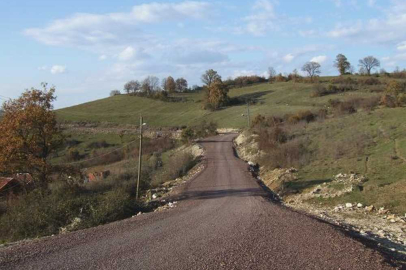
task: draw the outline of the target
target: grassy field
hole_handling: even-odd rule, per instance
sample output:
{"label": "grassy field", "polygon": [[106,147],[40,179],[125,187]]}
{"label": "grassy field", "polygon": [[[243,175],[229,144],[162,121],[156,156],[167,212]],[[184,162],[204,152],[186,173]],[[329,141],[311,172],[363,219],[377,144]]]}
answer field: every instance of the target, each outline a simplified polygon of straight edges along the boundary
{"label": "grassy field", "polygon": [[[145,121],[151,126],[158,127],[162,127],[189,125],[193,125],[204,120],[211,121],[216,121],[220,127],[241,128],[247,126],[247,119],[241,115],[247,113],[247,105],[232,106],[213,112],[207,111],[202,109],[202,105],[203,93],[191,93],[187,94],[177,94],[178,97],[184,97],[185,102],[164,102],[141,97],[122,95],[95,101],[63,109],[57,111],[58,116],[61,121],[106,122],[122,124],[138,124],[140,113],[145,117]],[[231,89],[229,93],[230,97],[250,98],[255,100],[256,104],[252,105],[250,109],[253,116],[260,113],[264,115],[277,114],[281,114],[298,111],[298,110],[313,109],[324,106],[331,96],[327,96],[319,98],[311,98],[310,93],[313,88],[312,84],[288,82],[270,84],[266,83],[248,87]],[[369,92],[351,92],[336,96],[339,98],[344,98],[354,96],[362,96],[371,95]],[[330,78],[322,78],[322,80],[327,80]]]}
{"label": "grassy field", "polygon": [[[406,160],[404,156],[406,152],[406,124],[403,120],[406,114],[406,108],[397,108],[395,109],[378,109],[369,113],[365,112],[359,112],[355,114],[326,120],[322,122],[315,122],[308,125],[304,134],[311,137],[311,149],[317,149],[317,153],[309,164],[303,167],[299,172],[300,181],[303,187],[310,188],[330,180],[339,173],[347,173],[354,172],[364,175],[369,179],[364,185],[364,191],[357,190],[349,194],[332,199],[321,199],[317,202],[332,205],[349,202],[360,202],[367,205],[383,206],[403,215],[406,211]],[[357,143],[365,143],[366,147],[362,152],[358,151]]]}

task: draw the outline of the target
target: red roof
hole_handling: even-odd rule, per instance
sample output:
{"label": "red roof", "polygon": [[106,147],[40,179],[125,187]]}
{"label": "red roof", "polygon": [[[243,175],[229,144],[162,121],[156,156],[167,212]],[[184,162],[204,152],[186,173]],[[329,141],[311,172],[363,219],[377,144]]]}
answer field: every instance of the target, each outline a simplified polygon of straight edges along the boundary
{"label": "red roof", "polygon": [[[1,190],[9,184],[10,182],[15,181],[17,181],[14,178],[0,178],[0,190]],[[19,182],[16,182],[16,183],[17,184]]]}

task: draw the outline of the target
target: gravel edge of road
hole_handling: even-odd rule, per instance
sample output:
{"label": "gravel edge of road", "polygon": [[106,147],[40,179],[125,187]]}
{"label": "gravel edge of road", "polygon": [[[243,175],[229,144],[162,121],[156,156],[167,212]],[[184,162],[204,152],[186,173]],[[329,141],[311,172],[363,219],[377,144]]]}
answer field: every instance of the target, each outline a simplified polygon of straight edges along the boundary
{"label": "gravel edge of road", "polygon": [[[264,189],[269,196],[268,198],[271,203],[275,203],[289,211],[295,212],[316,220],[319,222],[327,224],[331,226],[342,233],[346,236],[356,240],[362,244],[367,248],[372,249],[377,251],[385,258],[386,262],[392,266],[402,270],[404,269],[406,270],[406,259],[405,257],[382,246],[377,241],[368,238],[359,233],[358,231],[352,228],[350,224],[337,224],[334,219],[323,218],[314,214],[307,212],[304,210],[294,208],[284,203],[282,198],[281,198],[275,193],[260,179],[255,171],[251,171],[252,178]],[[240,159],[246,162],[249,168],[248,162],[240,157],[238,153],[237,147],[235,142],[233,142],[233,151],[235,156]]]}

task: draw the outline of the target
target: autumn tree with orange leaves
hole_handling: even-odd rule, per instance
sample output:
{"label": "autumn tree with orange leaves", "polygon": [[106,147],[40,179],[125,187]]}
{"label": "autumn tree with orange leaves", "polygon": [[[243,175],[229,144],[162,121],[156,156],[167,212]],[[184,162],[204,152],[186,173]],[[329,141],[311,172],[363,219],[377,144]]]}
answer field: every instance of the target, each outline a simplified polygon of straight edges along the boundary
{"label": "autumn tree with orange leaves", "polygon": [[18,173],[30,173],[33,177],[37,186],[46,187],[49,177],[52,172],[52,167],[48,159],[49,155],[54,152],[63,142],[63,136],[57,122],[52,103],[56,98],[54,95],[56,88],[47,89],[47,84],[43,83],[43,90],[32,89],[25,92],[17,99],[8,101],[4,103],[2,109],[4,113],[0,121],[0,174],[7,175]]}

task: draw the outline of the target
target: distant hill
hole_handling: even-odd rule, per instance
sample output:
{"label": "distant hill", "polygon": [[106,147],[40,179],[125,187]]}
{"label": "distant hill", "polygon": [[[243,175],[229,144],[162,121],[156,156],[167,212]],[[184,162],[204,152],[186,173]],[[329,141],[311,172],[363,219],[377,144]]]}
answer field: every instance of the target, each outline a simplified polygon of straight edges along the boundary
{"label": "distant hill", "polygon": [[[187,94],[176,94],[177,97],[183,97],[185,101],[181,102],[167,102],[134,96],[122,95],[107,98],[63,109],[57,111],[58,118],[63,121],[106,122],[125,124],[138,124],[140,113],[144,116],[148,125],[158,127],[192,125],[204,120],[217,122],[220,127],[227,127],[240,128],[247,125],[247,118],[241,115],[247,112],[246,104],[230,106],[218,111],[212,112],[202,109],[203,93],[189,93]],[[274,114],[283,114],[300,110],[314,110],[325,106],[330,98],[344,98],[358,96],[368,96],[372,94],[367,91],[358,91],[315,98],[309,97],[315,85],[305,83],[283,82],[270,84],[265,83],[247,87],[231,89],[229,93],[230,97],[237,97],[241,99],[250,98],[256,102],[250,108],[252,118],[259,114],[269,115]],[[325,77],[321,79],[327,82],[332,78]]]}

